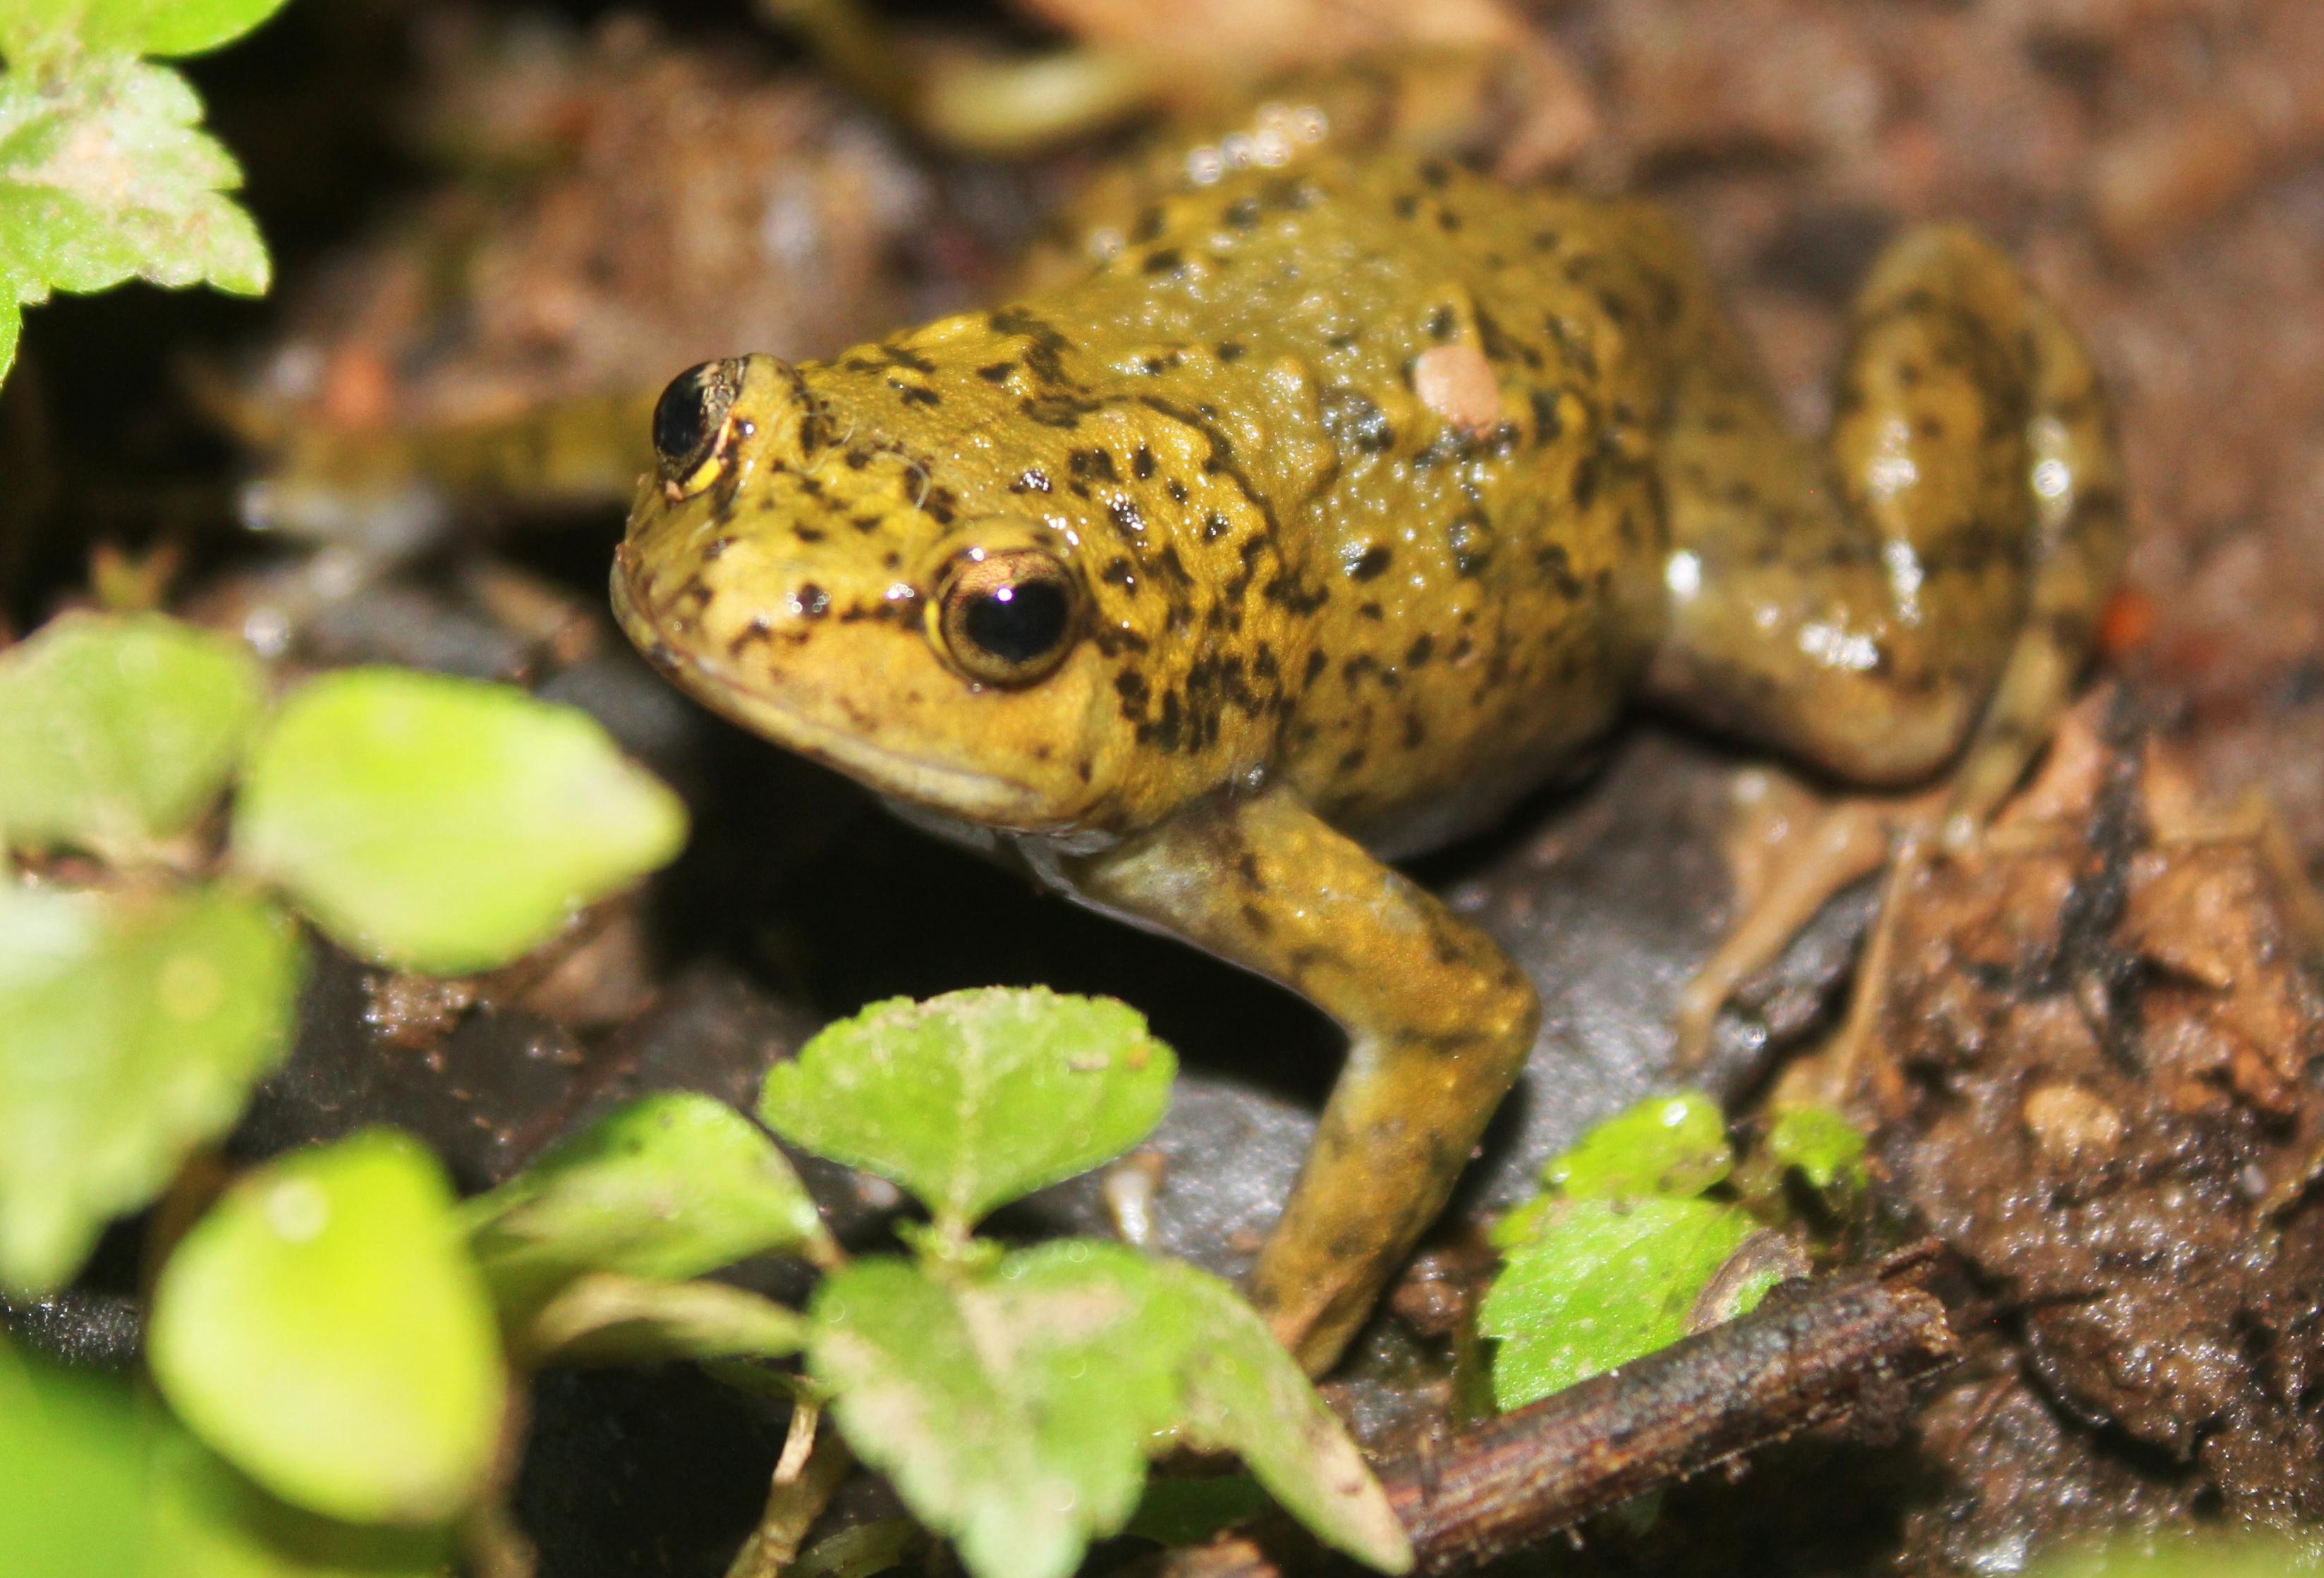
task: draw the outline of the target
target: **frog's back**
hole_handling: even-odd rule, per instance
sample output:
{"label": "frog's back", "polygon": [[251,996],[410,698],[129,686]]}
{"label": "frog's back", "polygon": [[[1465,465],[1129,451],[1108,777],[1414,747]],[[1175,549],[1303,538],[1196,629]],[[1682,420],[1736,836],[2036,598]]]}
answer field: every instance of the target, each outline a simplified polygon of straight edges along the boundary
{"label": "frog's back", "polygon": [[[1382,849],[1411,850],[1484,824],[1596,735],[1636,683],[1663,627],[1665,530],[1652,465],[1675,353],[1704,314],[1700,278],[1665,222],[1644,206],[1507,188],[1452,164],[1378,151],[1234,172],[1140,210],[1084,278],[996,310],[952,317],[818,364],[752,372],[704,463],[687,458],[670,511],[642,513],[625,551],[638,602],[692,599],[659,625],[666,647],[698,654],[706,691],[779,734],[784,715],[818,707],[817,750],[878,736],[888,757],[945,760],[1017,785],[978,813],[1015,830],[1093,839],[1133,835],[1226,784],[1287,783],[1323,818]],[[1046,662],[992,674],[969,664],[918,611],[942,605],[961,555],[1003,551],[1071,562],[1077,638],[1046,648]],[[902,678],[936,655],[969,686]],[[957,814],[917,778],[899,790]],[[755,647],[782,654],[761,672]]]}
{"label": "frog's back", "polygon": [[1326,816],[1386,846],[1416,848],[1484,821],[1601,729],[1636,680],[1660,626],[1664,534],[1652,473],[1651,427],[1667,399],[1668,346],[1704,308],[1692,260],[1661,216],[1644,205],[1508,188],[1438,160],[1378,153],[1324,160],[1296,171],[1242,173],[1146,208],[1097,272],[1040,304],[1144,397],[1215,423],[1270,499],[1308,603],[1278,765]]}

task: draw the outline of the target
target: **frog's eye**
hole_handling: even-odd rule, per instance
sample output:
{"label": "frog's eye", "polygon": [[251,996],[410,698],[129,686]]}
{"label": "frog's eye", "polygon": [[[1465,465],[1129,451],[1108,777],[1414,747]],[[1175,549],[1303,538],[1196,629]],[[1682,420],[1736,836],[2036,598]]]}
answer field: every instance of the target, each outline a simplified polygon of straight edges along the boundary
{"label": "frog's eye", "polygon": [[651,431],[666,490],[674,500],[697,492],[709,484],[723,463],[732,432],[731,411],[742,381],[742,362],[729,359],[700,363],[678,375],[662,392],[653,412]]}
{"label": "frog's eye", "polygon": [[1028,685],[1054,671],[1073,646],[1080,622],[1081,586],[1070,568],[1051,552],[1034,546],[994,550],[971,547],[954,557],[941,574],[930,611],[938,647],[955,669],[974,682],[1002,686]]}

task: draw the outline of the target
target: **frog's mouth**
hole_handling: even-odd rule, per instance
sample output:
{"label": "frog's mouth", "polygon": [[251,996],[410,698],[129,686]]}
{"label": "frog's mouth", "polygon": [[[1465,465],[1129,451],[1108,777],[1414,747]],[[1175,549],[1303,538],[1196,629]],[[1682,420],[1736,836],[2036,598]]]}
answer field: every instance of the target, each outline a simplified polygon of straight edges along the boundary
{"label": "frog's mouth", "polygon": [[790,696],[756,683],[687,643],[678,642],[661,611],[634,595],[624,565],[617,560],[611,580],[611,602],[618,622],[643,656],[663,674],[711,709],[796,753],[835,768],[884,794],[937,812],[994,828],[1028,831],[1046,830],[1039,794],[1031,786],[1000,775],[951,766],[874,743],[865,737],[865,725],[817,717]]}

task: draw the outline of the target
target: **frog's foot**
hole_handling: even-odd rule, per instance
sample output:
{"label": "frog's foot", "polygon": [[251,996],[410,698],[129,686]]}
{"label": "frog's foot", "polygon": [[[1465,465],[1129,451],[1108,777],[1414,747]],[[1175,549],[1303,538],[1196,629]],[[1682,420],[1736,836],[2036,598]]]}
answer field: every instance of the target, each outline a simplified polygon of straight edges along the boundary
{"label": "frog's foot", "polygon": [[1907,864],[1907,854],[1924,846],[1938,826],[1943,791],[1912,796],[1866,796],[1825,803],[1766,770],[1756,770],[1738,779],[1738,816],[1728,851],[1742,913],[1732,931],[1681,993],[1673,1071],[1683,1079],[1698,1072],[1709,1056],[1718,1014],[1740,984],[1775,961],[1821,907],[1846,888],[1889,865],[1892,875],[1878,921],[1856,973],[1858,984],[1842,1034],[1868,1032],[1877,1002],[1873,954],[1879,950],[1895,887],[1895,872]]}

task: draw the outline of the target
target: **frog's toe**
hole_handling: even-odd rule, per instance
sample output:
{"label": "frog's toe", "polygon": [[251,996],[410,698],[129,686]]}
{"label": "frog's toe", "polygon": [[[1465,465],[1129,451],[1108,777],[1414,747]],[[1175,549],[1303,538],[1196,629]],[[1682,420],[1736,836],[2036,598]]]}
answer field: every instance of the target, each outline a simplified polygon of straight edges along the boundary
{"label": "frog's toe", "polygon": [[[1909,797],[1853,797],[1815,809],[1803,794],[1785,811],[1784,834],[1730,839],[1730,863],[1741,867],[1740,848],[1752,849],[1754,871],[1737,870],[1738,885],[1745,889],[1737,924],[1681,992],[1671,1074],[1682,1080],[1700,1076],[1709,1060],[1719,1014],[1741,984],[1775,961],[1822,906],[1849,886],[1888,864],[1899,846],[1923,838],[1934,822],[1937,796],[1926,794]],[[1756,812],[1739,820],[1764,821]]]}

